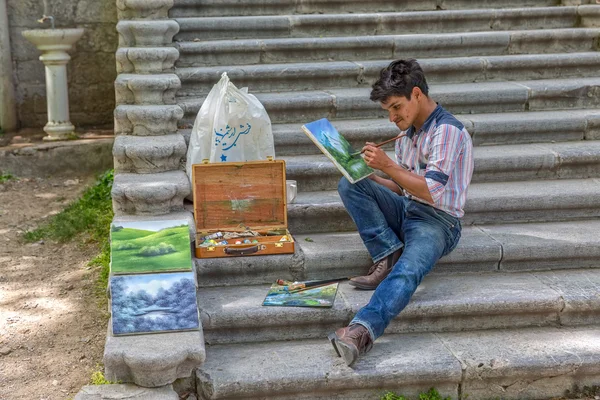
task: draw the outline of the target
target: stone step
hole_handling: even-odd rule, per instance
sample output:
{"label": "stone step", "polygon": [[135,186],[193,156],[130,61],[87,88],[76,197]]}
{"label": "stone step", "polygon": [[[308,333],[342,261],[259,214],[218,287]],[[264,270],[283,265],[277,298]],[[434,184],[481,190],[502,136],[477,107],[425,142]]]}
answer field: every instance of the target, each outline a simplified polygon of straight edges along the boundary
{"label": "stone step", "polygon": [[395,0],[376,0],[367,2],[356,0],[244,0],[244,6],[240,7],[239,0],[175,0],[174,6],[170,11],[169,15],[173,18],[187,17],[191,15],[202,17],[240,16],[261,16],[266,15],[338,13],[342,11],[348,13],[377,12],[395,12],[426,11],[498,8],[525,7],[542,7],[562,5],[582,4],[578,2],[554,0],[503,0],[497,1],[485,0],[476,2],[461,0],[415,0],[399,2]]}
{"label": "stone step", "polygon": [[438,58],[538,53],[543,54],[597,51],[600,28],[569,28],[536,30],[435,34],[392,35],[341,37],[226,40],[205,42],[199,41],[176,42],[175,46],[180,52],[180,58],[176,67],[267,64],[296,63],[318,61],[357,61],[394,59],[401,58]]}
{"label": "stone step", "polygon": [[559,398],[576,384],[580,387],[596,384],[600,378],[599,362],[600,338],[598,326],[572,328],[546,327],[451,333],[390,334],[382,336],[375,344],[372,350],[350,368],[338,357],[327,339],[210,346],[207,350],[207,363],[197,371],[198,391],[202,399],[256,398],[265,399],[380,399],[385,391],[393,391],[412,398],[434,386],[443,397],[483,399],[496,397],[509,400]]}
{"label": "stone step", "polygon": [[152,105],[169,105],[176,104],[175,96],[177,92],[181,87],[181,82],[178,76],[174,74],[157,74],[149,75],[127,74],[121,74],[117,76],[115,83],[115,88],[116,104],[123,104]]}
{"label": "stone step", "polygon": [[198,331],[154,334],[150,335],[112,336],[110,328],[111,322],[109,321],[103,361],[105,368],[105,378],[110,381],[124,383],[130,383],[149,388],[159,387],[172,384],[177,379],[189,377],[194,369],[200,366],[206,358],[204,340],[202,329]]}
{"label": "stone step", "polygon": [[178,133],[177,134],[147,137],[120,135],[116,137],[113,148],[114,164],[114,168],[116,173],[135,173],[142,174],[166,172],[180,169],[182,163],[185,163],[187,151],[187,146],[184,137]]}
{"label": "stone step", "polygon": [[[457,115],[458,119],[463,123],[471,135],[475,146],[513,144],[544,143],[565,141],[596,140],[600,139],[600,110],[569,110],[567,111],[550,111]],[[355,148],[361,148],[365,142],[370,141],[377,143],[393,137],[399,133],[397,127],[386,119],[339,120],[335,122],[335,126],[351,144]],[[277,157],[308,155],[314,155],[318,151],[314,144],[304,133],[301,128],[302,122],[293,124],[274,124],[272,128],[276,150]],[[189,144],[191,129],[179,130]],[[393,145],[384,145],[385,149],[393,149]]]}
{"label": "stone step", "polygon": [[[593,295],[600,290],[600,269],[571,270],[542,272],[458,274],[438,274],[425,277],[408,305],[385,331],[389,333],[428,332],[441,332],[529,327],[536,326],[572,326],[595,324],[600,316],[600,300]],[[219,344],[311,339],[323,338],[339,327],[347,325],[358,310],[368,303],[374,291],[357,290],[344,281],[339,286],[333,308],[323,308],[261,306],[271,284],[255,286],[204,288],[198,290],[198,300],[206,343],[212,345]]]}
{"label": "stone step", "polygon": [[174,391],[172,386],[170,385],[159,388],[145,388],[130,384],[109,384],[105,385],[92,385],[84,386],[73,400],[113,400],[117,399],[138,400],[179,400],[178,394]]}
{"label": "stone step", "polygon": [[189,179],[184,171],[171,171],[169,172],[140,174],[134,173],[120,173],[115,175],[112,191],[113,209],[116,215],[160,215],[184,210],[183,205],[183,199],[191,193]]}
{"label": "stone step", "polygon": [[333,14],[221,17],[187,17],[174,19],[180,24],[180,32],[175,36],[175,41],[203,41],[236,39],[289,38],[354,36],[413,34],[423,33],[424,25],[429,33],[459,33],[496,30],[556,29],[577,27],[579,17],[577,7],[541,7],[539,8],[519,8],[497,9],[492,8],[473,10],[450,10],[409,12]]}
{"label": "stone step", "polygon": [[174,65],[179,57],[179,51],[173,47],[158,47],[130,48],[124,47],[118,49],[116,53],[117,73],[144,74],[171,72],[175,70]]}
{"label": "stone step", "polygon": [[[481,146],[474,149],[474,159],[475,165],[472,183],[487,182],[499,182],[554,179],[566,179],[600,177],[600,141],[581,141],[575,142],[540,144],[516,145]],[[291,156],[279,157],[286,161],[287,179],[296,180],[299,192],[312,192],[326,190],[335,190],[342,175],[334,164],[325,155],[313,155]],[[390,150],[386,153],[391,159],[395,159],[394,151]]]}
{"label": "stone step", "polygon": [[[600,179],[566,179],[564,180],[546,180],[511,182],[475,183],[470,185],[466,203],[463,225],[478,224],[491,224],[521,222],[544,222],[589,219],[600,217],[600,210],[597,206],[600,201]],[[294,234],[317,232],[333,232],[354,230],[355,226],[343,205],[337,191],[319,191],[317,192],[299,192],[294,204],[288,205],[288,222],[290,231]]]}
{"label": "stone step", "polygon": [[[599,267],[600,252],[600,221],[596,220],[579,221],[509,224],[476,226],[464,226],[459,244],[453,252],[439,261],[432,274],[442,273],[512,271]],[[278,279],[307,280],[361,275],[367,273],[372,261],[357,232],[339,232],[321,233],[314,231],[307,234],[293,234],[296,241],[296,254],[281,256],[264,256],[195,260],[198,285],[203,287],[270,284]]]}
{"label": "stone step", "polygon": [[174,134],[178,133],[178,122],[185,116],[182,108],[177,105],[118,105],[115,110],[114,114],[115,128],[115,135],[154,136]]}
{"label": "stone step", "polygon": [[[181,80],[183,88],[178,91],[179,96],[196,96],[208,93],[225,71],[237,87],[248,87],[251,93],[278,91],[286,91],[315,90],[331,88],[345,88],[370,87],[374,81],[378,79],[380,71],[389,65],[390,60],[359,62],[332,62],[206,67],[186,67],[177,69],[177,74]],[[577,78],[597,75],[600,62],[600,52],[595,52],[582,53],[546,54],[426,59],[418,61],[424,70],[429,84],[457,83],[543,79]]]}
{"label": "stone step", "polygon": [[[591,109],[600,107],[600,77],[588,78],[523,81],[507,82],[492,82],[434,85],[430,90],[430,96],[452,113],[460,114],[513,112],[518,111],[538,111],[568,109]],[[383,110],[379,103],[372,102],[369,98],[370,88],[354,88],[352,89],[334,89],[323,91],[309,91],[266,93],[257,93],[256,96],[266,109],[273,123],[307,122],[323,118],[338,119],[387,118],[387,111]],[[183,124],[192,125],[205,98],[194,98],[178,97],[179,105],[185,112]]]}

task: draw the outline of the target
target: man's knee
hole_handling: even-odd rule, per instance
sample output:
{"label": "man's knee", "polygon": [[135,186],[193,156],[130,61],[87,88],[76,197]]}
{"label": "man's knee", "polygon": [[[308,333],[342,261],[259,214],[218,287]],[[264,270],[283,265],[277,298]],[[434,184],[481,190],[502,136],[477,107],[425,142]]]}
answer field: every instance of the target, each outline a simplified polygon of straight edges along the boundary
{"label": "man's knee", "polygon": [[359,181],[354,184],[351,183],[346,177],[342,177],[338,183],[338,192],[342,198],[347,193],[359,191],[368,194],[372,194],[373,192],[372,186],[373,182],[369,179],[364,179]]}
{"label": "man's knee", "polygon": [[339,181],[338,184],[338,193],[342,196],[352,189],[352,184],[347,178],[343,176]]}

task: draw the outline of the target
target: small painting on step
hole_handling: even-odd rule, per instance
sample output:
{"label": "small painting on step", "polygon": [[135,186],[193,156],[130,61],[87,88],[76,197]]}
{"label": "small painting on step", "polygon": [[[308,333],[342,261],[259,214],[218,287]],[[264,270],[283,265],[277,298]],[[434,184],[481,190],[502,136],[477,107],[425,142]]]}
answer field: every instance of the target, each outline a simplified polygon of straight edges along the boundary
{"label": "small painting on step", "polygon": [[112,322],[113,335],[125,335],[194,330],[199,329],[199,322],[196,293],[196,289],[193,272],[178,273],[130,275],[112,276],[110,282]]}

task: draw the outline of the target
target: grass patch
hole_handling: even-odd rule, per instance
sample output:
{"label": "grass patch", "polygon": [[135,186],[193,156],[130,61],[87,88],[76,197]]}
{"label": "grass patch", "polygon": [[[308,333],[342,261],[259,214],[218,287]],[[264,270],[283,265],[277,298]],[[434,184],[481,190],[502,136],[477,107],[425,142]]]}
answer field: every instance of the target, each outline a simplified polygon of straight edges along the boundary
{"label": "grass patch", "polygon": [[0,170],[0,183],[4,183],[11,180],[16,180],[16,177],[13,175],[9,173],[1,172]]}
{"label": "grass patch", "polygon": [[53,216],[41,226],[24,234],[25,242],[34,242],[44,239],[54,240],[60,242],[65,242],[71,240],[79,235],[84,235],[85,242],[98,244],[101,250],[100,254],[90,261],[89,265],[100,268],[99,276],[96,288],[98,296],[101,301],[100,307],[104,310],[107,301],[105,292],[108,282],[110,255],[110,227],[113,217],[111,191],[114,178],[113,170],[109,170],[100,176],[96,183],[85,191],[81,197],[70,204],[58,214]]}
{"label": "grass patch", "polygon": [[104,375],[101,364],[97,364],[93,371],[92,370],[92,374],[90,378],[90,384],[93,385],[106,385],[122,383],[119,381],[115,382],[107,380]]}
{"label": "grass patch", "polygon": [[[418,400],[451,400],[451,397],[442,398],[442,397],[439,393],[435,388],[431,388],[430,390],[424,393],[419,394]],[[396,394],[392,392],[387,392],[380,400],[411,400],[404,396]]]}

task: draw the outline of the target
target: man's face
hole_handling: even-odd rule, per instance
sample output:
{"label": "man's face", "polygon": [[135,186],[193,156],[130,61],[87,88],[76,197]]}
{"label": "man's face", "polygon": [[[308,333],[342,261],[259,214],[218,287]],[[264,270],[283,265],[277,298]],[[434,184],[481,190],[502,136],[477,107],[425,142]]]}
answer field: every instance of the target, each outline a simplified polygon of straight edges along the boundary
{"label": "man's face", "polygon": [[403,96],[393,96],[389,98],[384,102],[381,103],[382,108],[388,111],[390,122],[395,123],[398,128],[404,131],[408,129],[413,125],[416,118],[419,113],[420,107],[419,99],[420,91],[417,87],[412,91],[411,100],[409,100]]}

